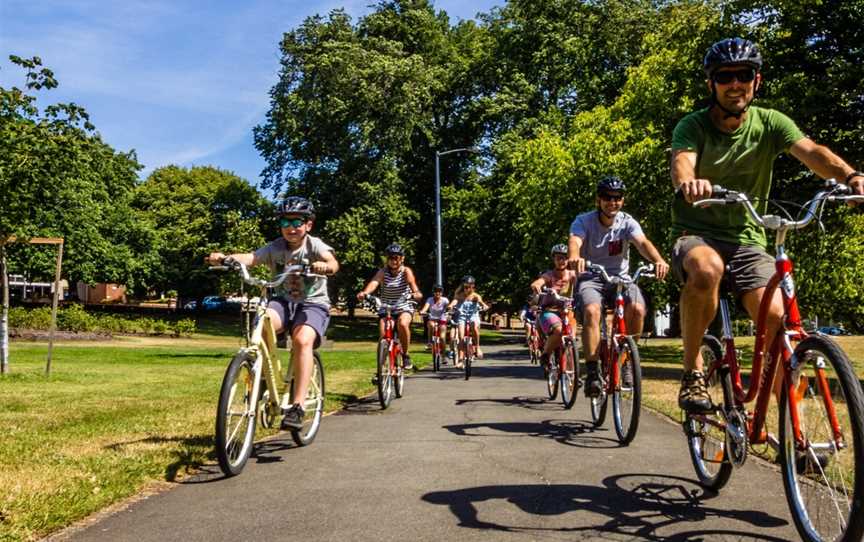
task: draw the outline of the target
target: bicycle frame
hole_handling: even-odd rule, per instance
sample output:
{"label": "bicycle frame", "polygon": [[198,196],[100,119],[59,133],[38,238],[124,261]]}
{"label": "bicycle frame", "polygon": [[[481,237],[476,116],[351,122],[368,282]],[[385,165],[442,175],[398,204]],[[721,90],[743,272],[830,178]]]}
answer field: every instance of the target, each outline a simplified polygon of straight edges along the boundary
{"label": "bicycle frame", "polygon": [[[721,360],[716,360],[707,371],[707,380],[725,364],[730,371],[735,402],[739,407],[756,399],[755,409],[746,416],[749,443],[763,444],[770,439],[764,430],[774,381],[778,367],[782,361],[783,382],[789,398],[791,423],[796,444],[799,450],[806,450],[807,444],[802,436],[799,417],[797,385],[793,374],[797,365],[793,344],[808,337],[802,325],[793,278],[793,264],[785,252],[785,235],[788,230],[801,229],[812,220],[819,205],[825,201],[853,199],[861,196],[833,196],[830,191],[821,192],[810,202],[805,218],[800,221],[793,221],[772,215],[760,216],[745,195],[715,186],[712,198],[693,203],[699,206],[722,204],[742,203],[754,219],[762,226],[776,231],[775,248],[775,271],[767,285],[759,306],[750,385],[745,392],[732,333],[730,308],[726,299],[719,299],[723,329],[722,341],[725,351]],[[766,323],[768,311],[778,287],[781,293],[784,311],[782,326],[771,341],[766,360]],[[843,437],[830,394],[828,380],[820,367],[817,371],[817,385],[822,393],[830,419],[836,445],[843,448]],[[830,188],[837,186],[829,181],[826,185]],[[710,419],[702,418],[707,424]]]}
{"label": "bicycle frame", "polygon": [[401,352],[401,346],[395,332],[395,321],[392,316],[392,307],[386,306],[381,306],[385,310],[384,323],[384,333],[382,337],[388,342],[388,347],[389,369],[391,375],[396,375],[396,366],[398,354]]}

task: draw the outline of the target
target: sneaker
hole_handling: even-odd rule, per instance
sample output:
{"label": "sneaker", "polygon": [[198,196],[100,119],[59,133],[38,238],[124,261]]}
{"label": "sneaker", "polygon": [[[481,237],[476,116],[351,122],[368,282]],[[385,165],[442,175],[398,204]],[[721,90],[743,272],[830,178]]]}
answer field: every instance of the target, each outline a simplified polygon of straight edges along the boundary
{"label": "sneaker", "polygon": [[452,350],[451,350],[447,352],[447,358],[454,360],[455,358],[455,352]]}
{"label": "sneaker", "polygon": [[543,368],[544,374],[548,374],[550,367],[549,358],[550,360],[550,354],[542,353],[539,359],[539,365]]}
{"label": "sneaker", "polygon": [[683,410],[689,413],[703,413],[712,411],[712,403],[708,393],[704,374],[700,371],[685,371],[682,378],[678,401],[679,407]]}
{"label": "sneaker", "polygon": [[413,364],[409,355],[405,354],[404,353],[402,358],[403,362],[403,369],[406,370],[411,370],[414,368]]}
{"label": "sneaker", "polygon": [[632,363],[625,363],[621,368],[621,381],[622,387],[632,389],[633,385],[633,378]]}
{"label": "sneaker", "polygon": [[594,398],[599,397],[602,392],[602,383],[599,374],[598,366],[600,362],[596,361],[586,361],[586,365],[587,371],[585,385],[585,393],[587,397]]}
{"label": "sneaker", "polygon": [[280,426],[282,430],[298,430],[302,429],[305,412],[303,408],[299,404],[295,404],[287,409],[283,409],[284,416]]}

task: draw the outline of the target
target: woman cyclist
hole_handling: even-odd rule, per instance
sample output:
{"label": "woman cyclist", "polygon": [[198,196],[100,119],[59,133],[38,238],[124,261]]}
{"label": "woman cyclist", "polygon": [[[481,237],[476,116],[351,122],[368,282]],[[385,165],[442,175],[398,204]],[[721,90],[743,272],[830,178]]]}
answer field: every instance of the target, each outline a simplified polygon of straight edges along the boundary
{"label": "woman cyclist", "polygon": [[[477,348],[477,358],[482,359],[483,355],[480,349],[479,334],[480,322],[479,311],[486,310],[490,307],[483,301],[482,296],[475,291],[475,280],[471,275],[466,275],[457,289],[454,294],[454,297],[447,309],[456,308],[455,316],[458,326],[458,335],[460,344],[465,335],[466,325],[469,321],[476,323],[473,330],[473,338]],[[460,349],[457,366],[461,366],[464,353]]]}
{"label": "woman cyclist", "polygon": [[[403,351],[403,368],[407,370],[414,369],[409,355],[410,337],[410,325],[413,319],[414,307],[410,299],[418,300],[422,298],[422,294],[417,286],[415,276],[411,268],[404,265],[404,252],[400,244],[392,243],[385,250],[387,258],[386,266],[378,270],[368,284],[357,294],[357,299],[361,301],[369,294],[380,286],[380,297],[383,303],[390,305],[399,304],[391,314],[396,321],[397,332]],[[379,314],[379,331],[382,339],[384,335],[384,314]]]}

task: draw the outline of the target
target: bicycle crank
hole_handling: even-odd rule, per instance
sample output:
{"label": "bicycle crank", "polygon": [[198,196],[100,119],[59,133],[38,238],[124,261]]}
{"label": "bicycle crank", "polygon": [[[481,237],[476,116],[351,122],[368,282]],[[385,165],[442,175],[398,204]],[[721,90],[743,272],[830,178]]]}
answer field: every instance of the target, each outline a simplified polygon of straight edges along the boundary
{"label": "bicycle crank", "polygon": [[729,460],[733,466],[738,467],[743,466],[747,458],[748,441],[746,423],[743,413],[738,408],[732,408],[724,411],[724,416],[726,420],[725,442]]}

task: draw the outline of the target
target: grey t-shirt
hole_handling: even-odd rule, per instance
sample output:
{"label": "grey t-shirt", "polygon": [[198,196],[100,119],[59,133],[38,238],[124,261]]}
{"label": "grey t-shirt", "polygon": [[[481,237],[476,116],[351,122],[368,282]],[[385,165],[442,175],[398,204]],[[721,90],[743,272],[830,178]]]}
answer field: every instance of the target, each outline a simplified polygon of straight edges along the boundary
{"label": "grey t-shirt", "polygon": [[[283,272],[287,266],[300,264],[304,259],[311,263],[324,260],[324,255],[335,250],[318,238],[307,234],[304,243],[297,249],[291,251],[284,238],[278,238],[255,251],[254,256],[256,264],[264,264],[269,267],[274,276]],[[275,289],[275,294],[292,302],[303,302],[309,304],[323,305],[329,308],[330,302],[327,290],[327,278],[311,278],[296,276],[289,276],[280,286]]]}
{"label": "grey t-shirt", "polygon": [[595,210],[577,216],[572,223],[569,234],[579,236],[583,240],[580,252],[580,256],[592,263],[602,265],[610,275],[617,274],[627,274],[629,270],[629,242],[636,236],[644,236],[641,227],[637,221],[625,212],[619,212],[610,227],[606,227],[599,221],[599,211]]}

